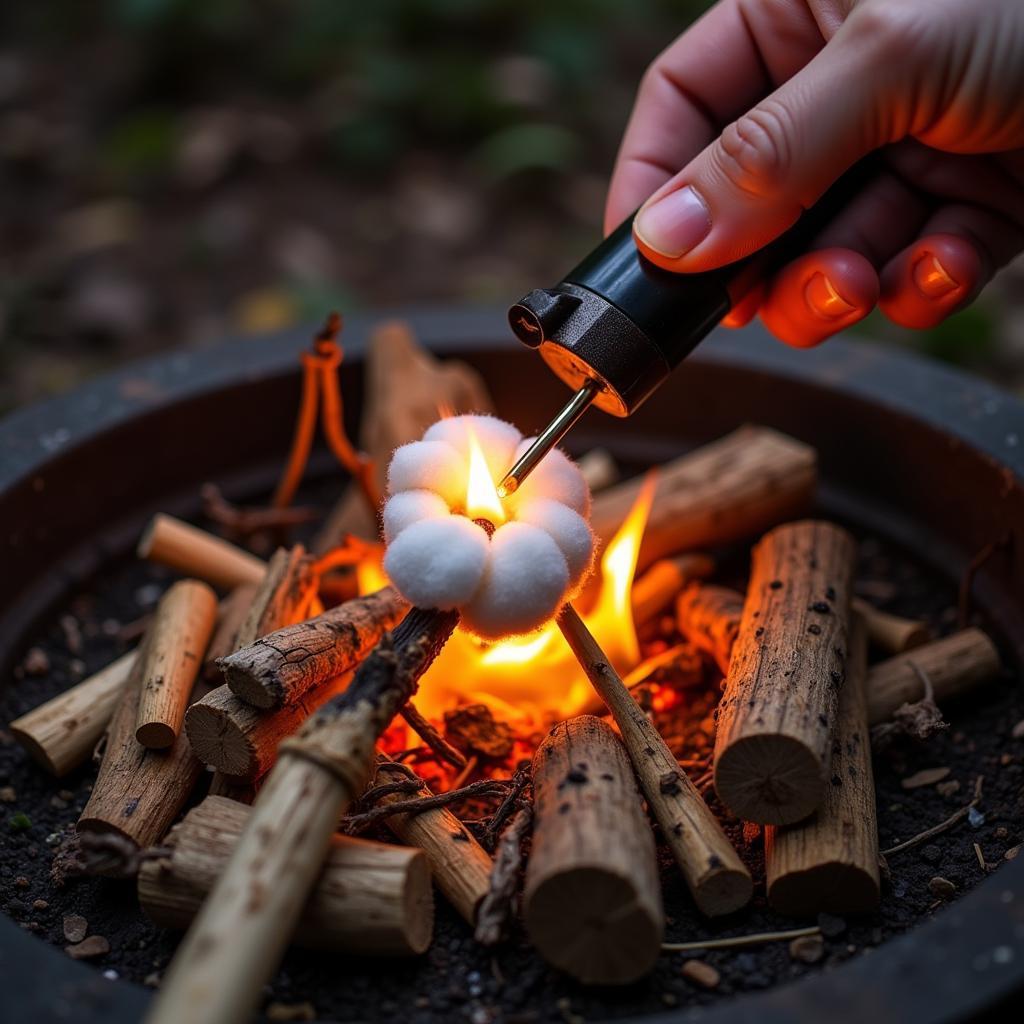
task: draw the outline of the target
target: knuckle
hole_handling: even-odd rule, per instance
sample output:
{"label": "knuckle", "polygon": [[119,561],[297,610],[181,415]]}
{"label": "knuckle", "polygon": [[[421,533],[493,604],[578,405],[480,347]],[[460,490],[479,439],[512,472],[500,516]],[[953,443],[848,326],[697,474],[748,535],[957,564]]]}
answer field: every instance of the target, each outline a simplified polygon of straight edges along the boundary
{"label": "knuckle", "polygon": [[718,150],[721,171],[740,190],[756,196],[770,198],[780,193],[787,179],[792,163],[792,140],[794,128],[791,116],[780,104],[768,100],[728,126],[722,133]]}
{"label": "knuckle", "polygon": [[897,57],[904,59],[919,48],[926,29],[921,17],[921,7],[892,0],[876,0],[857,6],[848,20],[846,27],[848,35],[867,44],[880,59],[887,60]]}

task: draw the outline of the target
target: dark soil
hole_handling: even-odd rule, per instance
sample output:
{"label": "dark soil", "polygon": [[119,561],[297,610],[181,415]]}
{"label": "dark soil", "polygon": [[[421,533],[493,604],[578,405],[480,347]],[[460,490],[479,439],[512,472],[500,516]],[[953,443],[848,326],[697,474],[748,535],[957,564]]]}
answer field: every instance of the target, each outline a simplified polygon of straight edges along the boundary
{"label": "dark soil", "polygon": [[[267,990],[267,1003],[312,1004],[319,1018],[349,1021],[399,1020],[422,1024],[467,1019],[475,1023],[611,1019],[728,999],[734,994],[766,988],[864,953],[945,909],[928,884],[937,876],[949,880],[961,895],[1002,864],[1005,852],[1024,840],[1024,749],[1009,738],[1014,725],[1024,718],[1024,688],[1010,676],[979,690],[969,702],[945,708],[951,728],[924,743],[897,741],[875,756],[881,846],[885,849],[941,821],[970,800],[977,776],[985,778],[980,813],[929,843],[891,857],[880,912],[863,920],[819,919],[825,936],[823,959],[810,966],[792,958],[786,943],[700,954],[665,954],[649,979],[622,990],[586,989],[548,968],[518,934],[494,956],[476,945],[464,923],[439,899],[435,939],[428,953],[418,960],[378,961],[300,951],[289,953]],[[63,917],[77,913],[88,920],[88,934],[106,937],[111,951],[93,961],[108,977],[155,985],[174,951],[176,936],[151,925],[139,912],[131,882],[75,878],[58,887],[49,875],[53,852],[85,804],[94,772],[87,766],[57,782],[38,769],[4,731],[0,733],[0,900],[6,913],[47,942],[64,948]],[[153,605],[172,577],[158,569],[134,563],[112,567],[85,593],[73,596],[51,625],[26,640],[25,651],[38,646],[50,664],[47,671],[17,679],[0,701],[0,721],[6,722],[107,663],[126,646],[118,632]],[[664,849],[660,852],[669,941],[687,941],[800,926],[809,922],[784,918],[765,907],[760,834],[733,822],[727,827],[760,883],[752,907],[730,919],[709,923],[696,915],[678,871]],[[906,558],[866,538],[858,584],[868,597],[890,588],[889,610],[928,617],[938,632],[954,627],[955,586],[926,572]],[[670,737],[689,760],[709,751],[717,685],[685,693],[686,735]],[[695,955],[721,973],[714,990],[699,988],[680,973],[685,960]],[[922,768],[949,767],[942,785],[904,791],[900,780]],[[35,654],[22,664],[38,671],[41,659]]]}

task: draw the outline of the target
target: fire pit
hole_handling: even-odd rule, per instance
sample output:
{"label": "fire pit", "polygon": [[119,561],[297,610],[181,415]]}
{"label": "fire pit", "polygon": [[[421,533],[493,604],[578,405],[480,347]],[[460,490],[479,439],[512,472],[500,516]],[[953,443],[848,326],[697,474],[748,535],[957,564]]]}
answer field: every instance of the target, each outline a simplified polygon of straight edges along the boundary
{"label": "fire pit", "polygon": [[[980,612],[1018,678],[1024,652],[1024,408],[978,382],[898,355],[839,341],[813,353],[789,352],[755,331],[718,337],[631,421],[590,418],[572,439],[581,452],[603,447],[628,469],[643,469],[754,421],[815,445],[820,459],[819,511],[871,537],[896,563],[913,565],[928,587],[960,589],[965,612]],[[120,574],[122,588],[148,584],[124,568],[124,558],[154,512],[193,515],[200,484],[215,479],[232,499],[255,500],[273,488],[295,419],[296,357],[308,338],[296,335],[171,358],[111,377],[58,402],[17,414],[1,430],[0,520],[7,585],[0,610],[0,659],[10,669],[73,593],[96,578],[97,594]],[[994,1005],[1024,983],[1024,858],[1018,858],[915,930],[824,974],[733,1000],[699,987],[708,979],[694,974],[688,991],[714,1020],[779,1017],[946,1020]],[[537,981],[537,965],[517,953],[488,977],[488,960],[467,952],[465,934],[452,919],[434,941],[448,944],[430,963],[432,989],[417,988],[416,967],[367,967],[345,981],[358,989],[352,1003],[358,1016],[443,1015],[463,1005],[480,1019],[546,1019],[551,1016],[679,1017],[686,1009],[670,985],[608,993]],[[0,919],[0,962],[18,983],[6,995],[13,1016],[136,1019],[145,992],[101,972],[138,974],[140,961],[162,958],[171,941],[130,924],[110,941],[122,948],[142,942],[145,954],[95,969],[76,964],[5,919]],[[501,413],[526,428],[538,425],[563,396],[557,383],[507,340],[502,318],[447,314],[413,318],[427,347],[464,357],[483,373]],[[31,827],[31,798],[52,809],[59,785],[23,784],[11,830]],[[285,966],[284,994],[318,1003],[301,958],[292,953]],[[1015,769],[1020,756],[995,744],[962,766],[980,772]],[[782,946],[782,965],[766,976],[766,962],[752,958],[739,968],[754,980],[739,991],[785,981],[793,974]],[[981,730],[1014,709],[1012,690],[1005,683],[998,698],[978,694]],[[49,851],[20,841],[5,853],[5,877],[32,874],[19,858],[49,860]],[[876,944],[857,932],[841,938],[845,923],[826,920],[832,954]],[[110,923],[128,921],[125,890],[110,881],[102,896],[113,907]],[[346,334],[347,365],[351,370],[368,324],[356,322]],[[359,374],[343,376],[352,427],[360,408]],[[32,916],[13,892],[4,894],[13,916],[30,925]],[[519,977],[533,980],[532,998],[543,993],[543,1006],[525,1005]],[[1019,792],[1016,806],[1005,848],[1020,842]],[[678,977],[679,963],[665,958],[658,978]],[[465,976],[441,990],[439,979],[462,970]],[[331,464],[317,455],[313,469],[326,472]]]}

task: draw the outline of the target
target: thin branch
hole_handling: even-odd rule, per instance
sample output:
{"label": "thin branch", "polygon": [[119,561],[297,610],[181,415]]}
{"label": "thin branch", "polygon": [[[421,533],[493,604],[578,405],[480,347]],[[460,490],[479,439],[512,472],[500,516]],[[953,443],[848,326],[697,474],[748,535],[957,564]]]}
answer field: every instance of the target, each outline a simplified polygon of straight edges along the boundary
{"label": "thin branch", "polygon": [[365,812],[343,818],[343,830],[349,834],[357,834],[396,814],[417,814],[475,797],[504,795],[509,784],[509,780],[482,780],[461,788],[443,793],[397,801],[388,804],[376,806]]}
{"label": "thin branch", "polygon": [[916,846],[952,828],[969,815],[970,811],[977,806],[981,799],[983,776],[979,776],[976,780],[974,797],[969,803],[959,809],[942,822],[891,848],[881,851],[883,857],[888,857]]}
{"label": "thin branch", "polygon": [[663,952],[684,952],[706,950],[738,948],[779,941],[785,941],[820,934],[822,928],[815,926],[781,931],[759,933],[722,939],[675,943],[663,943],[661,947]]}
{"label": "thin branch", "polygon": [[467,760],[464,755],[447,741],[430,721],[426,719],[410,701],[404,707],[400,713],[407,723],[433,751],[438,759],[460,770],[466,768]]}

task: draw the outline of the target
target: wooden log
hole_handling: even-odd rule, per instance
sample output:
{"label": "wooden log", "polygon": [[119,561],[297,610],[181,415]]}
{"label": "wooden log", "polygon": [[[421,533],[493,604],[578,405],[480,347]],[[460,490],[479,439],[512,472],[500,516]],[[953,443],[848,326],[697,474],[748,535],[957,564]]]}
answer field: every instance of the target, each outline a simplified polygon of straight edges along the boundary
{"label": "wooden log", "polygon": [[347,672],[360,662],[377,643],[385,631],[393,627],[409,607],[391,586],[381,590],[345,603],[305,622],[287,626],[257,639],[251,644],[222,659],[220,663],[227,684],[235,695],[256,707],[273,708],[296,702],[308,691],[324,681]]}
{"label": "wooden log", "polygon": [[202,669],[203,678],[213,686],[221,682],[221,672],[216,663],[218,659],[233,652],[237,646],[236,641],[239,630],[248,613],[259,585],[250,583],[234,588],[221,603],[217,626],[208,646]]}
{"label": "wooden log", "polygon": [[238,781],[220,771],[212,771],[207,795],[227,798],[246,805],[251,805],[256,796],[256,787],[254,783]]}
{"label": "wooden log", "polygon": [[136,670],[139,676],[140,695],[136,720],[135,737],[141,745],[152,750],[162,750],[171,747],[180,733],[189,699],[217,620],[217,600],[212,588],[197,580],[182,580],[172,585],[161,598],[147,632],[147,641]]}
{"label": "wooden log", "polygon": [[557,620],[562,633],[615,721],[648,804],[701,912],[711,917],[732,913],[749,902],[752,892],[752,878],[698,790],[683,771],[662,737],[633,698],[574,609],[566,604]]}
{"label": "wooden log", "polygon": [[259,1001],[264,983],[279,959],[319,873],[340,816],[365,787],[374,759],[374,743],[407,699],[455,627],[458,614],[413,610],[394,632],[393,644],[385,642],[361,665],[347,690],[317,711],[298,734],[282,745],[277,763],[262,786],[231,857],[176,953],[147,1019],[152,1024],[240,1024],[248,1019]]}
{"label": "wooden log", "polygon": [[878,835],[866,697],[867,653],[866,625],[855,614],[850,630],[846,680],[841,691],[833,746],[830,781],[822,803],[807,821],[765,829],[766,878],[769,903],[778,911],[791,916],[812,915],[824,912],[844,915],[869,913],[878,907],[880,895]]}
{"label": "wooden log", "polygon": [[[416,814],[394,814],[386,820],[387,827],[406,845],[422,849],[426,855],[434,881],[448,902],[470,926],[474,925],[479,906],[488,890],[492,860],[467,827],[447,808],[437,808]],[[378,762],[376,782],[383,784],[409,778],[410,770],[385,759]],[[428,796],[433,793],[424,781],[416,794],[396,793],[379,798],[380,804],[389,804],[413,796]]]}
{"label": "wooden log", "polygon": [[265,563],[253,555],[230,543],[174,517],[162,513],[154,516],[139,542],[137,550],[138,557],[164,565],[188,576],[204,580],[217,588],[229,590],[246,583],[260,584],[266,569]]}
{"label": "wooden log", "polygon": [[709,556],[697,553],[686,553],[673,557],[658,560],[635,581],[631,594],[634,624],[638,628],[650,621],[668,605],[692,581],[709,577],[714,572],[714,562]]}
{"label": "wooden log", "polygon": [[352,673],[345,673],[314,687],[296,701],[277,709],[260,709],[238,698],[224,685],[218,687],[190,706],[185,716],[185,730],[194,753],[202,763],[229,777],[233,783],[254,782],[262,778],[274,764],[280,744],[298,731],[311,714],[349,685]]}
{"label": "wooden log", "polygon": [[263,579],[258,586],[246,615],[239,627],[232,649],[227,654],[249,645],[262,636],[308,617],[309,609],[316,598],[317,582],[312,570],[313,560],[300,544],[289,549],[279,549],[270,560]]}
{"label": "wooden log", "polygon": [[575,460],[591,492],[595,493],[619,482],[621,474],[613,456],[606,449],[598,448],[589,451]]}
{"label": "wooden log", "polygon": [[990,638],[978,628],[969,628],[886,660],[875,665],[869,670],[867,696],[869,721],[873,725],[887,720],[901,705],[918,701],[925,695],[921,674],[927,677],[932,687],[934,700],[938,703],[957,697],[980,683],[989,681],[1002,671],[999,654]]}
{"label": "wooden log", "polygon": [[782,525],[765,535],[754,549],[747,595],[718,713],[714,761],[715,788],[720,798],[739,818],[763,824],[789,824],[806,818],[821,803],[828,781],[832,737],[845,670],[849,609],[856,552],[853,540],[844,530],[823,521],[804,521]]}
{"label": "wooden log", "polygon": [[556,725],[534,754],[535,827],[524,892],[524,922],[531,940],[548,962],[584,983],[627,984],[651,971],[659,955],[664,923],[653,836],[641,808],[641,800],[627,755],[611,727],[596,717],[582,716]]}
{"label": "wooden log", "polygon": [[[639,556],[639,568],[680,551],[713,547],[754,535],[805,512],[810,506],[817,481],[817,458],[813,448],[768,428],[745,427],[659,468],[658,481]],[[643,479],[636,478],[605,490],[594,497],[591,526],[606,545],[626,517],[638,494]]]}
{"label": "wooden log", "polygon": [[[298,944],[312,948],[374,956],[405,956],[423,953],[429,945],[433,926],[433,901],[427,859],[421,850],[334,835],[322,870],[298,920],[294,938]],[[161,928],[186,929],[223,870],[251,812],[247,806],[219,796],[209,796],[172,829],[164,844],[167,854],[143,861],[137,883],[139,902],[146,915]]]}
{"label": "wooden log", "polygon": [[[110,722],[104,754],[90,797],[77,823],[77,830],[119,835],[140,847],[153,845],[163,837],[189,797],[204,769],[193,753],[186,735],[181,734],[167,750],[149,750],[137,742],[135,732],[141,693],[141,668],[149,638],[147,634]],[[196,700],[209,690],[203,681],[196,681],[191,697]]]}
{"label": "wooden log", "polygon": [[[418,344],[409,325],[400,321],[388,321],[379,325],[372,334],[367,349],[364,385],[365,397],[360,428],[360,445],[373,461],[378,489],[384,492],[387,468],[393,451],[399,446],[419,439],[444,409],[452,413],[493,412],[493,404],[485,384],[477,371],[460,361],[439,359]],[[369,539],[377,539],[377,526],[357,488],[349,487],[329,516],[313,544],[313,550],[320,555],[338,545],[347,533]]]}
{"label": "wooden log", "polygon": [[930,640],[930,631],[926,622],[908,619],[879,610],[868,602],[858,597],[854,597],[852,603],[853,610],[864,620],[870,642],[886,653],[897,654],[921,646]]}
{"label": "wooden log", "polygon": [[13,736],[42,767],[56,777],[63,777],[89,757],[104,733],[132,672],[137,656],[134,650],[121,656],[105,668],[11,722],[9,728]]}
{"label": "wooden log", "polygon": [[744,597],[732,589],[709,584],[700,584],[687,587],[679,596],[676,603],[676,619],[679,630],[693,645],[713,659],[723,675],[727,674],[732,651],[739,629],[744,603]]}

